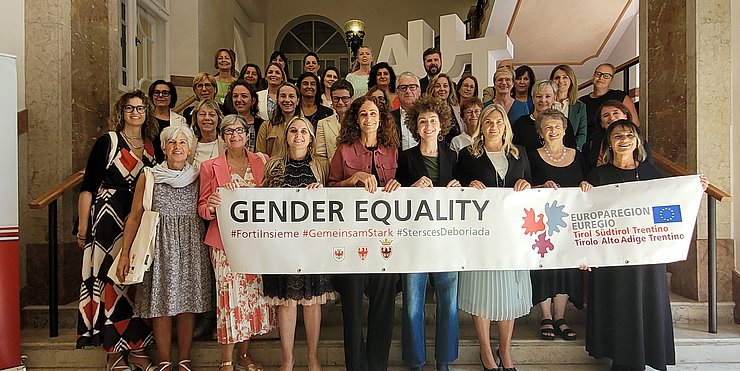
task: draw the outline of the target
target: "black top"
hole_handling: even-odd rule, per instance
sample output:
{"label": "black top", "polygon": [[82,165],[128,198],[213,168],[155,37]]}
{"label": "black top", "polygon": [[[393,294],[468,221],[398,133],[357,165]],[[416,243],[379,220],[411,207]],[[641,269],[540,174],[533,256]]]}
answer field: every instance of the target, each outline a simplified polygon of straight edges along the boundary
{"label": "black top", "polygon": [[517,180],[524,179],[531,183],[531,177],[530,166],[526,152],[523,147],[516,145],[520,155],[518,159],[509,154],[506,155],[508,162],[508,169],[503,180],[500,178],[488,156],[484,153],[479,157],[474,157],[469,150],[470,146],[465,147],[459,151],[458,156],[457,170],[455,178],[464,186],[468,186],[474,180],[481,181],[486,187],[513,187]]}
{"label": "black top", "polygon": [[303,115],[307,120],[312,123],[315,132],[317,128],[318,121],[325,118],[333,115],[334,113],[333,109],[327,107],[322,105],[318,105],[316,111],[311,115]]}
{"label": "black top", "polygon": [[454,151],[442,147],[439,142],[437,160],[438,158],[438,176],[436,180],[429,176],[427,167],[424,162],[424,157],[421,153],[420,146],[418,145],[399,153],[398,162],[398,168],[396,172],[396,180],[403,186],[410,186],[423,176],[429,177],[433,182],[435,187],[444,187],[454,178],[457,167],[457,155]]}
{"label": "black top", "polygon": [[[522,115],[512,124],[513,138],[513,143],[523,146],[528,152],[544,146],[537,131],[536,121],[531,118],[531,115]],[[576,149],[576,140],[572,129],[570,129],[570,122],[568,122],[568,127],[564,131],[563,144],[567,147]]]}
{"label": "black top", "polygon": [[[585,172],[588,173],[597,167],[598,157],[602,154],[601,150],[603,143],[603,137],[605,133],[603,130],[599,130],[593,138],[586,141],[582,147],[582,151],[586,168]],[[638,134],[643,145],[646,155],[645,162],[655,165],[654,159],[650,145],[644,137]]]}
{"label": "black top", "polygon": [[533,185],[540,185],[549,180],[553,181],[561,187],[577,187],[584,178],[584,171],[583,158],[577,150],[573,161],[565,166],[561,167],[551,165],[545,162],[538,150],[529,151],[528,158],[530,163]]}
{"label": "black top", "polygon": [[587,181],[594,186],[636,181],[643,180],[657,179],[661,177],[660,173],[652,164],[645,162],[641,162],[636,169],[625,170],[618,168],[611,163],[600,166],[590,172],[587,178]]}
{"label": "black top", "polygon": [[[126,191],[133,193],[138,175],[140,171],[137,167],[136,160],[128,145],[119,132],[117,132],[118,141],[118,145],[113,158],[121,156],[117,163],[113,163],[110,169],[108,168],[109,156],[111,145],[110,137],[107,133],[98,138],[93,147],[88,158],[85,170],[85,174],[81,186],[80,191],[86,191],[95,195],[102,184],[105,188]],[[155,165],[154,153],[151,142],[146,141],[144,147],[142,162],[147,167]],[[136,176],[132,176],[135,172]]]}
{"label": "black top", "polygon": [[602,104],[609,100],[615,100],[623,103],[625,97],[627,97],[627,93],[621,90],[612,90],[599,97],[593,98],[588,94],[581,97],[578,99],[586,105],[587,113],[587,138],[590,140],[598,132],[603,130],[600,125],[599,109]]}
{"label": "black top", "polygon": [[158,118],[156,118],[159,127],[159,131],[157,135],[152,142],[154,148],[155,156],[157,163],[161,163],[165,160],[165,156],[161,146],[160,134],[165,128],[170,126],[170,120],[165,120]]}

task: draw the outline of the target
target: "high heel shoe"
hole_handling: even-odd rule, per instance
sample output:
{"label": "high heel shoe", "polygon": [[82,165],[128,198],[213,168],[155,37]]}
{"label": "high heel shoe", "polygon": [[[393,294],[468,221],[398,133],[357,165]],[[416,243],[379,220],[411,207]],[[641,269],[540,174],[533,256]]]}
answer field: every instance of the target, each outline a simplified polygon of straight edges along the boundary
{"label": "high heel shoe", "polygon": [[[124,360],[124,356],[122,354],[118,354],[118,356],[112,364],[108,363],[109,359],[107,357],[106,362],[106,370],[109,371],[130,371],[131,369],[126,363]],[[110,354],[114,354],[116,353],[112,353]]]}
{"label": "high heel shoe", "polygon": [[487,368],[484,363],[482,359],[482,355],[479,354],[479,357],[483,371],[496,371],[499,369],[498,364],[495,360],[495,356],[494,358],[495,366],[494,368]]}
{"label": "high heel shoe", "polygon": [[514,367],[510,368],[503,367],[503,361],[500,355],[500,348],[497,348],[497,349],[494,355],[494,359],[496,362],[498,366],[498,364],[502,365],[498,369],[505,371],[516,371],[518,370]]}
{"label": "high heel shoe", "polygon": [[[153,363],[151,359],[146,355],[142,349],[136,350],[130,350],[128,358],[128,364],[132,371],[140,370],[141,371],[152,371],[157,370]],[[132,360],[139,360],[136,362],[132,362]]]}

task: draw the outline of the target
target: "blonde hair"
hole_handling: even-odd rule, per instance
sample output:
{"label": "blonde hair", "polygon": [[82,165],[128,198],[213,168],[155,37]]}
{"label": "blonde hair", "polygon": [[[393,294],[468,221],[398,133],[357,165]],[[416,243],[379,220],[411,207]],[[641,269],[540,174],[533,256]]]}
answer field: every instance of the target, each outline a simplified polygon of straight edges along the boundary
{"label": "blonde hair", "polygon": [[563,71],[568,77],[570,81],[570,86],[568,90],[568,99],[570,104],[575,104],[578,100],[578,85],[576,76],[574,70],[568,65],[563,64],[555,67],[552,71],[550,75],[550,80],[553,80],[556,72],[559,70]]}
{"label": "blonde hair", "polygon": [[516,146],[512,142],[513,135],[511,125],[507,116],[506,110],[499,104],[491,104],[483,109],[479,117],[473,136],[472,144],[469,146],[469,150],[472,155],[477,158],[486,153],[486,151],[484,147],[485,143],[484,135],[481,129],[484,121],[489,115],[495,111],[498,111],[501,115],[505,125],[502,139],[503,143],[502,150],[505,155],[510,155],[516,159],[519,159],[519,152]]}
{"label": "blonde hair", "polygon": [[457,96],[455,92],[455,84],[447,74],[440,73],[430,81],[426,91],[427,95],[433,95],[434,87],[438,80],[443,78],[448,81],[449,89],[449,93],[446,102],[449,105],[454,106],[458,106],[459,102]]}
{"label": "blonde hair", "polygon": [[307,156],[310,157],[312,162],[317,158],[315,145],[316,138],[313,126],[307,119],[299,116],[294,116],[285,126],[285,133],[284,137],[285,143],[280,146],[275,146],[275,152],[269,161],[265,164],[263,186],[278,187],[282,186],[284,180],[286,167],[290,158],[288,142],[288,132],[293,125],[298,121],[304,122],[309,132],[311,140],[309,144]]}

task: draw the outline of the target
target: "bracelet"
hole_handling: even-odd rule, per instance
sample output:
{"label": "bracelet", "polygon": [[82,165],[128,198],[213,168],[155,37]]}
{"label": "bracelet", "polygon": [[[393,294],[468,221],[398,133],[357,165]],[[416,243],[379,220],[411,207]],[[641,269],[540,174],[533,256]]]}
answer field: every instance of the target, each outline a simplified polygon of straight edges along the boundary
{"label": "bracelet", "polygon": [[77,239],[81,240],[85,240],[86,238],[86,236],[82,236],[78,233],[79,234],[76,234]]}

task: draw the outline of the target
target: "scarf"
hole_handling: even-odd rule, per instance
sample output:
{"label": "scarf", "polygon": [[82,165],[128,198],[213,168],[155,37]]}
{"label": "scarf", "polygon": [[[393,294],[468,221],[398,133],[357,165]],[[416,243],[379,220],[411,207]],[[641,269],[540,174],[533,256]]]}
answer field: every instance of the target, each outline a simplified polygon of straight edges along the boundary
{"label": "scarf", "polygon": [[160,164],[158,164],[152,168],[152,173],[154,177],[154,183],[164,183],[176,188],[182,188],[194,182],[199,177],[198,169],[193,166],[188,162],[186,162],[182,170],[177,170],[169,169],[166,160]]}

